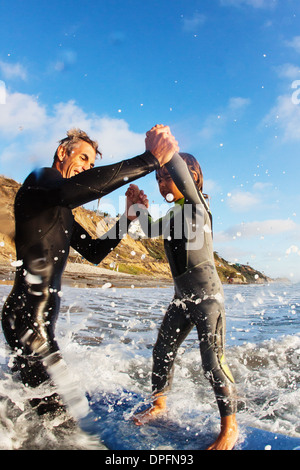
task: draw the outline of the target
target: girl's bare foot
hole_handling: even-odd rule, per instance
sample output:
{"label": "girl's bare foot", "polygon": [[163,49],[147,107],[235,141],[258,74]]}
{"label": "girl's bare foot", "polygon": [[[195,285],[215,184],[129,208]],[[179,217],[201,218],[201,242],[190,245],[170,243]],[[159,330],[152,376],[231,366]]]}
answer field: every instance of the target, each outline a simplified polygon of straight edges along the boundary
{"label": "girl's bare foot", "polygon": [[[237,441],[239,433],[235,415],[230,416],[221,418],[221,431],[216,441],[206,449],[209,450],[232,450]],[[165,412],[166,408],[166,397],[162,395],[156,397],[152,405],[144,411],[136,414],[133,418],[135,424],[140,426],[145,424],[154,419],[161,414]]]}
{"label": "girl's bare foot", "polygon": [[156,397],[152,405],[144,411],[141,412],[134,415],[133,419],[136,425],[140,426],[145,424],[154,419],[159,415],[163,413],[166,409],[166,397],[161,395]]}
{"label": "girl's bare foot", "polygon": [[207,450],[232,450],[237,441],[239,433],[235,415],[230,416],[221,418],[221,431],[216,441],[212,445],[207,448]]}

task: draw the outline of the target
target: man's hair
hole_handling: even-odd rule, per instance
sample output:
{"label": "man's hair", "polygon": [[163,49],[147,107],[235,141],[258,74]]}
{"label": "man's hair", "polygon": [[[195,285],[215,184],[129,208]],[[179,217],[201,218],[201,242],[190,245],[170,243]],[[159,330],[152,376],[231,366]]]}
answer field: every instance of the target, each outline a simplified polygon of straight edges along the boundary
{"label": "man's hair", "polygon": [[[67,137],[64,138],[59,141],[59,146],[63,146],[66,150],[67,154],[70,155],[73,149],[82,141],[86,142],[92,146],[101,159],[102,155],[99,149],[98,148],[98,142],[93,140],[83,131],[80,129],[74,128],[67,131]],[[58,159],[57,153],[57,147],[54,157],[54,162]]]}

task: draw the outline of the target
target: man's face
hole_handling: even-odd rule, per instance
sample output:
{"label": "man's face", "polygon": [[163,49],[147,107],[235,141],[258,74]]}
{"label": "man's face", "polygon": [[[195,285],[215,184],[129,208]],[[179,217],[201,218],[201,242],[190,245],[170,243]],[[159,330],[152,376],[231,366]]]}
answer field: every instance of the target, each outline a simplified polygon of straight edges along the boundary
{"label": "man's face", "polygon": [[84,141],[81,141],[71,152],[69,156],[63,147],[59,147],[58,152],[58,157],[60,161],[59,170],[64,178],[69,178],[86,170],[93,168],[94,166],[96,156],[96,152],[91,145]]}

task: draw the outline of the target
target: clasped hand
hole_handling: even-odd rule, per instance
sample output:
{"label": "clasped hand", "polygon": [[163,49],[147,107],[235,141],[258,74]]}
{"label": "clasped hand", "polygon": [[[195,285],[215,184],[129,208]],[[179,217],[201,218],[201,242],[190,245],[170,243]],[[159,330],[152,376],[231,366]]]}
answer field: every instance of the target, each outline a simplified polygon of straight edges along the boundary
{"label": "clasped hand", "polygon": [[128,219],[132,221],[138,217],[137,210],[139,208],[149,208],[149,201],[146,195],[143,190],[140,190],[138,186],[134,184],[130,184],[130,185],[125,194],[126,198],[126,214]]}

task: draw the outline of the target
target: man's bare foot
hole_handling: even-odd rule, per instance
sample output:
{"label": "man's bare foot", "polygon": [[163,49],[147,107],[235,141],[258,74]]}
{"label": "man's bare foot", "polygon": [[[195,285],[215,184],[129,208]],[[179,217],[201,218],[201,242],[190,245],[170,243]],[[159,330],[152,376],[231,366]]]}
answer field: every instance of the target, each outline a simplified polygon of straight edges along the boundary
{"label": "man's bare foot", "polygon": [[140,426],[145,424],[154,419],[159,415],[165,412],[166,408],[166,397],[164,396],[160,396],[156,397],[152,405],[144,411],[141,412],[134,415],[133,419],[136,425]]}
{"label": "man's bare foot", "polygon": [[221,431],[216,441],[206,449],[209,450],[232,450],[237,441],[239,433],[235,415],[230,416],[221,418]]}

